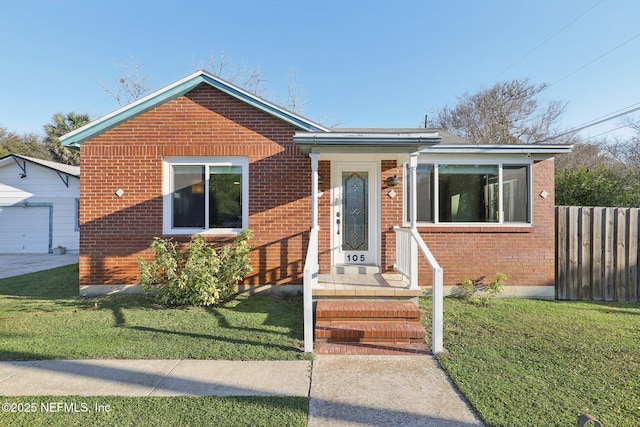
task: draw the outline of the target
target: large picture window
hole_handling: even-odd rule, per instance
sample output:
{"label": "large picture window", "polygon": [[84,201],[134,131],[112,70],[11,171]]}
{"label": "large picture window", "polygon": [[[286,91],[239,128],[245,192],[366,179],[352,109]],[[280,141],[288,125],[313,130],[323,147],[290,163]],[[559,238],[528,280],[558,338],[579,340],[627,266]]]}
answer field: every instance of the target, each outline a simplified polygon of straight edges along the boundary
{"label": "large picture window", "polygon": [[210,233],[238,232],[247,227],[247,197],[248,193],[247,178],[248,162],[243,158],[173,158],[165,160],[165,211],[164,215],[165,233],[186,234],[202,232]]}
{"label": "large picture window", "polygon": [[[417,185],[417,223],[530,223],[531,218],[529,165],[495,164],[469,164],[437,163],[435,164],[419,164],[416,171]],[[405,204],[406,220],[409,221],[409,195],[411,190],[408,177],[406,181],[406,199]]]}

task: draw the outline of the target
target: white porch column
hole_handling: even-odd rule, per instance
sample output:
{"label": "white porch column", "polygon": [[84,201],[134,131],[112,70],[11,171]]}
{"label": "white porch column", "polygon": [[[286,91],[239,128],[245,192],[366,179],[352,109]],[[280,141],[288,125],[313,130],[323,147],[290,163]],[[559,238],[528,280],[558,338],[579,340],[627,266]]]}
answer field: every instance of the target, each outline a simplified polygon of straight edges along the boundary
{"label": "white porch column", "polygon": [[312,203],[312,228],[317,229],[319,225],[318,218],[319,214],[318,195],[319,197],[318,190],[319,181],[318,168],[318,161],[319,153],[310,153],[312,173],[312,187],[311,191]]}
{"label": "white porch column", "polygon": [[318,261],[318,217],[319,213],[318,200],[318,153],[310,153],[312,172],[311,194],[312,198],[312,211],[311,226],[309,244],[305,260],[303,284],[303,319],[304,347],[306,353],[313,353],[313,304],[312,289],[317,287]]}
{"label": "white porch column", "polygon": [[[409,208],[410,226],[411,230],[416,230],[417,204],[417,165],[418,153],[411,153],[409,161],[409,186],[410,190],[409,199]],[[413,238],[410,239],[410,289],[419,289],[418,278],[418,249],[416,240]]]}

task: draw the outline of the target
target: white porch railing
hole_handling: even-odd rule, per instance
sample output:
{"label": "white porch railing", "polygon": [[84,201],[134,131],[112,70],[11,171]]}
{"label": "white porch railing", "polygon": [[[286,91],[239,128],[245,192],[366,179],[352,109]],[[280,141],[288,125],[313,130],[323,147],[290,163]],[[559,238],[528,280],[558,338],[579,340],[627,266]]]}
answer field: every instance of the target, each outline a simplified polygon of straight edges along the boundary
{"label": "white porch railing", "polygon": [[394,229],[396,236],[396,261],[394,268],[409,279],[410,284],[410,288],[418,288],[418,258],[417,253],[419,248],[427,261],[433,273],[432,288],[433,319],[432,320],[432,353],[437,354],[443,351],[443,271],[419,233],[415,228],[408,229],[395,226]]}
{"label": "white porch railing", "polygon": [[313,353],[313,304],[312,289],[318,287],[318,228],[312,227],[310,231],[310,236],[303,274],[303,307],[304,313],[303,317],[304,321],[304,351],[308,353]]}
{"label": "white porch railing", "polygon": [[411,287],[414,287],[411,281],[412,274],[411,270],[412,250],[412,241],[411,230],[396,226],[394,228],[396,239],[396,262],[394,265],[394,269],[404,275],[408,279],[410,280]]}

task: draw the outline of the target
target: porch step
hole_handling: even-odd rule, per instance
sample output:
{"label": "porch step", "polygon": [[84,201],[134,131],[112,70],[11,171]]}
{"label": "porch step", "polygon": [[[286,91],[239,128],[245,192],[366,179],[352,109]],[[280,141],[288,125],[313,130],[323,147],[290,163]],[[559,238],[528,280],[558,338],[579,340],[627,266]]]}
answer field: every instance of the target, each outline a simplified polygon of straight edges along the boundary
{"label": "porch step", "polygon": [[396,355],[409,354],[430,354],[429,348],[425,342],[426,332],[420,320],[420,311],[415,303],[407,301],[381,300],[348,301],[340,300],[319,300],[316,307],[315,341],[316,345],[315,352],[319,354],[390,354]]}
{"label": "porch step", "polygon": [[358,274],[365,275],[372,275],[380,273],[380,267],[372,264],[366,264],[356,265],[348,264],[350,265],[343,264],[339,265],[331,266],[331,274],[341,274],[354,275]]}
{"label": "porch step", "polygon": [[386,322],[372,320],[368,321],[331,322],[331,321],[317,322],[315,328],[316,334],[315,338],[316,342],[374,343],[424,343],[426,335],[425,330],[419,322],[403,323],[402,321]]}
{"label": "porch step", "polygon": [[431,355],[432,353],[429,347],[426,343],[421,343],[403,344],[397,343],[392,345],[376,344],[354,343],[317,343],[314,350],[316,354],[325,355],[373,355],[400,356]]}
{"label": "porch step", "polygon": [[393,320],[404,321],[420,321],[420,310],[414,303],[407,301],[364,300],[362,301],[339,301],[323,300],[318,302],[316,309],[316,318],[317,322],[329,321],[334,322],[357,321],[389,321]]}

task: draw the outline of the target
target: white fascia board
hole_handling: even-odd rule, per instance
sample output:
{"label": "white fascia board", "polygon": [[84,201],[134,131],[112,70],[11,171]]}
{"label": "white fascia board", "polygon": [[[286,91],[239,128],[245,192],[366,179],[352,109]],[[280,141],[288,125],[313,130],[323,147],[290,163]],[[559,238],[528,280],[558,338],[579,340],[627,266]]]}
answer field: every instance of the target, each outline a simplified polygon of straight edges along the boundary
{"label": "white fascia board", "polygon": [[441,139],[437,134],[431,133],[420,134],[412,133],[395,134],[385,133],[339,133],[335,132],[321,133],[308,133],[304,132],[294,134],[294,142],[301,145],[322,146],[343,145],[351,145],[355,146],[362,145],[372,145],[415,144],[426,145],[439,143]]}
{"label": "white fascia board", "polygon": [[489,144],[454,144],[450,145],[436,145],[422,149],[421,154],[506,154],[544,154],[552,156],[555,154],[566,153],[570,153],[573,148],[573,144],[549,144],[545,145],[537,144],[515,144],[511,145]]}

